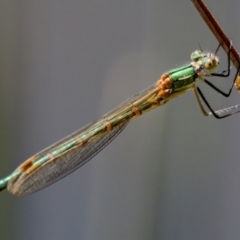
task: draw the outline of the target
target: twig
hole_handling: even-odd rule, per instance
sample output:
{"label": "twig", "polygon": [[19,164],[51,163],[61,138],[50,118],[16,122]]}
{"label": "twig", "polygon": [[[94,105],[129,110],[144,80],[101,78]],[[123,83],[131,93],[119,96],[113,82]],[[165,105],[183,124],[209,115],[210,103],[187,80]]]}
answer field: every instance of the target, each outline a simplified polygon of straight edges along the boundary
{"label": "twig", "polygon": [[[226,53],[227,53],[229,49],[230,41],[229,39],[223,31],[209,10],[203,2],[202,0],[191,0],[193,4],[204,20],[214,35],[217,39],[219,43],[222,47]],[[231,60],[234,66],[237,68],[239,67],[239,62],[240,60],[239,55],[235,47],[233,45],[232,47],[230,57]]]}

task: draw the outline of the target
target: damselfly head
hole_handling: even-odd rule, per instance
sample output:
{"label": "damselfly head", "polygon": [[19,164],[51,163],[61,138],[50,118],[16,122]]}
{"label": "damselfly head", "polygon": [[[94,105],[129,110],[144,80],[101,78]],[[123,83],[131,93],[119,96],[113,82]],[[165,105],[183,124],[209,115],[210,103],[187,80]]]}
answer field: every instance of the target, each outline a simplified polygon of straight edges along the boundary
{"label": "damselfly head", "polygon": [[202,64],[203,64],[206,70],[211,71],[215,70],[215,69],[219,64],[219,59],[214,53],[208,52],[204,54],[206,54],[206,55],[202,60]]}
{"label": "damselfly head", "polygon": [[212,72],[219,64],[219,59],[214,53],[210,52],[203,52],[200,50],[195,50],[191,55],[191,59],[193,62],[193,64],[199,68],[206,70],[209,72]]}

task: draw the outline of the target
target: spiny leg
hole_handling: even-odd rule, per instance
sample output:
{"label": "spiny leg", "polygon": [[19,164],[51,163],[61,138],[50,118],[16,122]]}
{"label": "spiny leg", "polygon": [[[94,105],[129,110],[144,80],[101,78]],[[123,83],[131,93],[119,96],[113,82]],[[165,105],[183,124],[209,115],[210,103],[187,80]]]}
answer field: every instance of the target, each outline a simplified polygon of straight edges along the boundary
{"label": "spiny leg", "polygon": [[213,109],[203,94],[200,88],[198,87],[194,87],[194,92],[197,99],[197,101],[203,114],[206,116],[209,116],[209,113],[206,112],[199,97],[200,94],[200,96],[209,109],[211,113],[215,118],[220,119],[228,117],[232,115],[240,112],[240,110],[237,111],[232,113],[228,113],[224,115],[219,115],[218,112],[220,111],[214,111]]}
{"label": "spiny leg", "polygon": [[237,70],[233,79],[233,81],[231,87],[228,92],[225,92],[220,89],[210,82],[208,80],[204,79],[203,79],[206,84],[207,84],[217,92],[221,94],[225,97],[229,97],[230,96],[235,82],[238,77],[238,76],[240,69],[240,64],[239,62],[239,66]]}

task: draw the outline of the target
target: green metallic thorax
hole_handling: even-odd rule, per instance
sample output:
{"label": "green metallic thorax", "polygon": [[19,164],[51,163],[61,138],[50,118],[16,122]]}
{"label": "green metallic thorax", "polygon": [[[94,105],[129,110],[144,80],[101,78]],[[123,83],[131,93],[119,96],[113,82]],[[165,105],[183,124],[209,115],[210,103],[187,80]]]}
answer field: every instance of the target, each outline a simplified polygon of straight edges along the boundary
{"label": "green metallic thorax", "polygon": [[183,89],[192,87],[192,86],[195,82],[198,76],[195,69],[194,68],[191,64],[189,64],[171,70],[166,73],[173,82],[172,84],[173,91],[178,91]]}

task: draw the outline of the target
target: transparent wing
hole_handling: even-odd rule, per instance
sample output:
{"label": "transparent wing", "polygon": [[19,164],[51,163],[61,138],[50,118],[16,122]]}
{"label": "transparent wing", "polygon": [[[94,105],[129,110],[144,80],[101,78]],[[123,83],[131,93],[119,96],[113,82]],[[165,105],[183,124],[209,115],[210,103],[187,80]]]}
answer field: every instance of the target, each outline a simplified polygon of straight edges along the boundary
{"label": "transparent wing", "polygon": [[8,190],[12,193],[17,196],[22,196],[30,194],[42,189],[50,185],[74,171],[86,163],[104,148],[117,136],[121,133],[126,126],[128,122],[126,122],[123,124],[118,126],[111,131],[106,133],[100,137],[95,140],[90,142],[87,144],[76,150],[74,149],[70,151],[66,154],[48,162],[34,172],[35,173],[24,177],[24,175],[19,178],[16,182],[10,182],[8,186]]}
{"label": "transparent wing", "polygon": [[69,174],[81,166],[88,161],[100,151],[118,135],[124,128],[130,120],[141,115],[146,112],[163,105],[164,104],[171,99],[179,95],[179,92],[173,93],[167,97],[163,98],[159,93],[162,89],[160,83],[156,84],[156,83],[132,97],[108,113],[98,120],[91,123],[74,133],[40,152],[24,162],[9,176],[4,179],[0,183],[0,190],[6,186],[7,188],[13,195],[20,196],[26,195],[37,191],[55,182]]}

